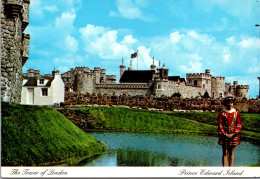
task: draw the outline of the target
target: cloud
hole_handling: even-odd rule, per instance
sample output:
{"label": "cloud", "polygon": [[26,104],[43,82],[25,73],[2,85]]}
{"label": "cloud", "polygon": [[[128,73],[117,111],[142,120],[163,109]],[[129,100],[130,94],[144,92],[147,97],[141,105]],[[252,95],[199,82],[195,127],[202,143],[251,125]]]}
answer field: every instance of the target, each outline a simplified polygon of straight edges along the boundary
{"label": "cloud", "polygon": [[238,45],[242,48],[249,49],[247,48],[254,49],[259,49],[260,45],[259,39],[257,38],[249,38],[241,37],[243,38],[241,42],[238,43]]}
{"label": "cloud", "polygon": [[101,26],[96,26],[89,24],[86,27],[82,28],[81,27],[79,31],[81,34],[84,45],[84,48],[86,52],[94,54],[98,54],[99,57],[103,59],[119,59],[123,57],[127,57],[131,54],[129,53],[133,50],[128,46],[136,42],[136,40],[131,36],[133,35],[127,35],[123,37],[123,41],[120,42],[118,38],[118,31],[114,30],[110,30]]}
{"label": "cloud", "polygon": [[61,73],[63,73],[67,71],[72,68],[76,67],[77,66],[82,66],[80,65],[83,61],[83,57],[78,55],[69,55],[67,54],[62,57],[54,58],[52,61],[52,62],[55,67],[55,68],[59,69]]}
{"label": "cloud", "polygon": [[123,44],[127,44],[130,45],[136,43],[137,41],[138,40],[134,39],[132,35],[126,35],[122,41],[121,43]]}
{"label": "cloud", "polygon": [[44,9],[48,10],[50,12],[57,12],[59,10],[57,6],[55,5],[46,5],[48,6],[44,6]]}
{"label": "cloud", "polygon": [[186,54],[187,57],[185,58],[191,59],[188,63],[187,65],[180,65],[180,68],[182,72],[187,73],[198,73],[203,71],[202,67],[202,63],[200,61],[204,58],[200,57],[197,53],[193,54]]}
{"label": "cloud", "polygon": [[78,41],[73,37],[69,35],[68,35],[65,40],[65,44],[64,44],[66,49],[68,50],[66,51],[72,52],[74,53],[78,51]]}
{"label": "cloud", "polygon": [[224,48],[223,61],[223,62],[228,64],[229,63],[231,62],[231,58],[230,60],[231,54],[229,48]]}
{"label": "cloud", "polygon": [[143,9],[148,4],[147,1],[141,0],[117,0],[117,7],[118,12],[112,11],[109,12],[109,15],[113,17],[120,17],[128,19],[140,19],[146,21],[152,21],[155,19],[151,15],[145,14],[144,15],[141,9]]}
{"label": "cloud", "polygon": [[70,31],[73,27],[73,24],[76,17],[75,9],[73,9],[69,12],[70,11],[64,12],[63,12],[61,16],[57,18],[56,19],[55,24],[55,28],[60,30],[61,29],[62,29],[67,32],[67,31],[70,32]]}

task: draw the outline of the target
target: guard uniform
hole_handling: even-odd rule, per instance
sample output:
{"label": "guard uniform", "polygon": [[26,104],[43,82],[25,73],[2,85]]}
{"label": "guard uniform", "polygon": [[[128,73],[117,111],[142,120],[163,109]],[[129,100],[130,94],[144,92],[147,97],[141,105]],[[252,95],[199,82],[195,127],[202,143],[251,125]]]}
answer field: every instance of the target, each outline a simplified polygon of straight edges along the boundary
{"label": "guard uniform", "polygon": [[[219,145],[236,146],[240,144],[240,133],[242,125],[242,123],[239,111],[235,111],[237,110],[233,108],[233,109],[229,111],[225,109],[222,111],[221,112],[218,117],[218,126],[219,138],[218,143]],[[233,134],[233,138],[229,138],[225,135],[227,134]]]}

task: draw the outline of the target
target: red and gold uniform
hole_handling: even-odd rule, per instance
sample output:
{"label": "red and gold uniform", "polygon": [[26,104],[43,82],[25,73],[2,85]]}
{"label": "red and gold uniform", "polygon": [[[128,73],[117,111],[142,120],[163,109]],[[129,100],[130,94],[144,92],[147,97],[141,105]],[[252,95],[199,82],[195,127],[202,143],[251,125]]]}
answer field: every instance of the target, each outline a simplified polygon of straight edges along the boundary
{"label": "red and gold uniform", "polygon": [[[239,111],[235,111],[237,110],[233,108],[232,110],[227,110],[225,109],[219,114],[218,119],[218,124],[219,138],[218,143],[219,145],[236,146],[240,144],[240,133],[242,125],[242,123]],[[225,135],[227,134],[233,134],[233,138],[229,138]]]}

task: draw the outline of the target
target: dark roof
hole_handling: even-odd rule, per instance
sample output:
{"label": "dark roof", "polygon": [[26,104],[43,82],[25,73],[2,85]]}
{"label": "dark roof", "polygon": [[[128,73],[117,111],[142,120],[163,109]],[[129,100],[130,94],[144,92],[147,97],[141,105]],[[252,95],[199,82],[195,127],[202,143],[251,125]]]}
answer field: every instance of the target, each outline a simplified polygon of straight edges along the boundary
{"label": "dark roof", "polygon": [[31,77],[29,79],[28,77],[28,81],[23,85],[26,86],[37,86],[37,77]]}
{"label": "dark roof", "polygon": [[184,78],[180,78],[180,76],[168,76],[168,80],[172,81],[176,81],[185,82],[185,79]]}
{"label": "dark roof", "polygon": [[[37,86],[37,79],[42,79],[42,78],[33,77],[29,77],[28,80],[24,85],[25,86]],[[48,81],[45,86],[47,87],[52,85],[51,84],[54,79],[54,77],[50,77],[46,78],[47,77],[43,78],[46,80],[48,80]]]}
{"label": "dark roof", "polygon": [[152,80],[153,75],[154,71],[150,70],[135,70],[131,71],[125,70],[120,80],[120,82],[123,82],[128,83],[126,82],[133,83],[147,83],[151,80]]}

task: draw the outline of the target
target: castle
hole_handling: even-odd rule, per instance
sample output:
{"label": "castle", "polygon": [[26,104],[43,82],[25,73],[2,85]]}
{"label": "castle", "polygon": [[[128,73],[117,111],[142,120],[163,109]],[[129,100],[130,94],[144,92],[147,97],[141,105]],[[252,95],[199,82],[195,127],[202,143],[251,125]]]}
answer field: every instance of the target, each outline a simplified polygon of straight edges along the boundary
{"label": "castle", "polygon": [[23,33],[29,23],[29,8],[30,0],[1,0],[1,100],[7,102],[14,102],[18,103],[21,101],[22,81],[22,67],[28,59],[29,55],[29,43],[30,35]]}
{"label": "castle", "polygon": [[190,73],[186,74],[186,79],[179,76],[168,76],[169,68],[168,70],[164,64],[162,67],[157,67],[154,63],[150,66],[150,70],[134,70],[131,65],[127,70],[123,63],[119,66],[120,74],[119,83],[116,83],[116,75],[106,75],[106,69],[102,69],[96,66],[93,71],[86,67],[79,67],[73,68],[69,71],[62,74],[62,78],[65,84],[65,90],[71,92],[75,92],[79,94],[94,93],[98,94],[117,95],[117,96],[125,94],[131,96],[144,95],[149,96],[153,95],[157,97],[171,97],[176,95],[180,95],[184,98],[211,97],[215,99],[227,96],[233,96],[237,98],[244,98],[249,99],[249,85],[238,85],[238,81],[234,81],[233,84],[229,83],[225,83],[225,77],[216,77],[212,76],[209,69],[205,69],[205,73]]}

